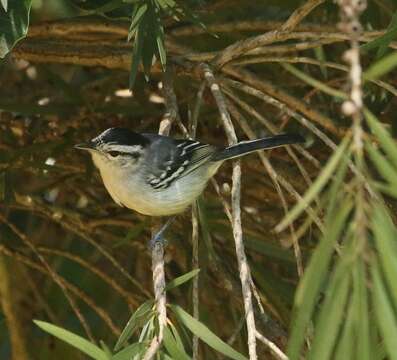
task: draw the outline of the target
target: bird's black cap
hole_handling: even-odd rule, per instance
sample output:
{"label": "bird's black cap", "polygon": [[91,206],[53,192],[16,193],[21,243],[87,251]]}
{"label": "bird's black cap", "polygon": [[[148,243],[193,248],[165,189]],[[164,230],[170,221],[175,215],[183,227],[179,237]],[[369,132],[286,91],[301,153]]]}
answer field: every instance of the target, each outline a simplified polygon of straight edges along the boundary
{"label": "bird's black cap", "polygon": [[126,128],[114,127],[115,128],[110,128],[106,130],[98,136],[92,140],[95,144],[106,143],[111,143],[121,145],[140,145],[144,146],[148,143],[148,139],[141,135]]}

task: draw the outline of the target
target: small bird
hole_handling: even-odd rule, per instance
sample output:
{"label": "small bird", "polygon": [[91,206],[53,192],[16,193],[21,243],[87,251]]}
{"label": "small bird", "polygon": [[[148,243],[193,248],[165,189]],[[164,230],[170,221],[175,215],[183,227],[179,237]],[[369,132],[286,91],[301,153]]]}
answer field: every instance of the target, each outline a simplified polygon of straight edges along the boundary
{"label": "small bird", "polygon": [[201,194],[210,178],[214,175],[225,160],[236,158],[255,151],[304,142],[304,138],[296,134],[280,134],[250,141],[243,141],[227,147],[218,147],[190,139],[175,139],[170,137],[147,133],[137,133],[125,128],[114,127],[107,129],[88,143],[75,145],[79,149],[88,150],[91,154],[94,163],[99,170],[105,186],[110,195],[116,203],[143,214],[153,216],[169,216],[183,212]]}

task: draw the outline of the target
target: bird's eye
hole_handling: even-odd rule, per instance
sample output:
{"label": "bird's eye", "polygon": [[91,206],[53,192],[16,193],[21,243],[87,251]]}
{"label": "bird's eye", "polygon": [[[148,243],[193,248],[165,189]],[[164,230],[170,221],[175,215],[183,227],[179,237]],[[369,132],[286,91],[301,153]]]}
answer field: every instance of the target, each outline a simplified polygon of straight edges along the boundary
{"label": "bird's eye", "polygon": [[116,151],[111,151],[107,153],[112,157],[116,157],[121,154],[120,152]]}

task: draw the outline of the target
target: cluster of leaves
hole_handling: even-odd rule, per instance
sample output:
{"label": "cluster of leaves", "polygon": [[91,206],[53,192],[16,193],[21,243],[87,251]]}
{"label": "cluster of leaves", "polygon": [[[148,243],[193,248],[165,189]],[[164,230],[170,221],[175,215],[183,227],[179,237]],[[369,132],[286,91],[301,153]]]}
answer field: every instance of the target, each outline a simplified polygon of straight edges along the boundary
{"label": "cluster of leaves", "polygon": [[29,24],[29,15],[32,1],[28,0],[14,1],[8,2],[8,0],[1,0],[0,13],[0,58],[4,58],[12,49],[16,42],[25,37],[27,33]]}
{"label": "cluster of leaves", "polygon": [[[58,338],[78,349],[93,359],[98,360],[113,360],[142,359],[151,341],[156,335],[156,325],[157,321],[153,300],[148,300],[140,306],[137,309],[132,315],[116,343],[112,352],[106,344],[102,342],[102,349],[96,345],[77,335],[55,325],[41,321],[34,321],[40,328]],[[246,360],[246,357],[239,353],[213,333],[210,329],[189,314],[178,305],[169,305],[169,307],[185,334],[187,329],[204,342],[215,350],[231,359],[238,360]],[[175,325],[169,319],[167,325],[164,329],[164,350],[158,352],[162,359],[185,360],[191,359],[185,349],[186,338],[184,342]],[[168,291],[185,283],[198,274],[199,270],[196,269],[175,279],[167,284],[166,289]],[[134,334],[141,327],[141,331],[137,340],[131,343]]]}
{"label": "cluster of leaves", "polygon": [[[355,357],[362,359],[373,359],[394,358],[396,349],[394,339],[397,332],[396,291],[394,279],[397,275],[397,247],[396,242],[397,228],[387,203],[397,198],[396,186],[397,180],[397,143],[373,113],[364,108],[365,122],[353,124],[352,133],[347,134],[300,203],[295,206],[279,225],[280,230],[293,221],[321,194],[321,208],[326,210],[323,234],[299,284],[295,297],[295,306],[288,349],[289,359],[299,359],[303,350],[305,338],[312,343],[306,353],[308,359],[351,359]],[[365,80],[375,80],[391,71],[397,64],[395,51],[373,63],[363,75]],[[289,66],[288,70],[304,81],[337,98],[347,99],[346,94],[332,89]],[[367,49],[378,49],[378,55],[384,53],[396,28],[395,22],[388,33],[368,44]],[[366,127],[370,130],[370,135],[363,132]]]}
{"label": "cluster of leaves", "polygon": [[130,88],[134,85],[139,66],[141,63],[147,79],[149,76],[152,64],[159,59],[164,71],[167,63],[165,45],[164,27],[162,23],[162,15],[170,16],[179,21],[186,18],[194,23],[204,26],[198,19],[196,15],[187,7],[180,2],[179,3],[173,0],[145,0],[137,2],[132,17],[128,36],[128,40],[134,39],[134,43],[130,75]]}
{"label": "cluster of leaves", "polygon": [[[308,205],[318,204],[318,215],[325,209],[324,229],[298,288],[288,352],[291,359],[296,359],[306,350],[310,359],[350,359],[356,356],[365,359],[394,358],[396,353],[394,336],[397,332],[397,291],[393,280],[397,275],[397,268],[395,263],[397,230],[388,205],[397,199],[397,148],[394,140],[384,126],[369,110],[365,110],[365,119],[361,125],[363,131],[368,128],[371,132],[362,137],[364,154],[358,153],[354,138],[347,134],[304,197],[282,222],[280,229],[297,220]],[[155,59],[166,65],[163,16],[190,20],[197,24],[197,19],[181,2],[153,0],[121,1],[106,1],[85,11],[84,15],[107,14],[124,8],[131,23],[129,37],[134,42],[132,66],[130,77],[132,85],[141,64],[147,76]],[[39,327],[77,348],[94,359],[129,359],[142,356],[157,331],[157,315],[153,307],[153,300],[143,302],[133,314],[113,350],[103,343],[101,347],[52,324],[36,321]],[[176,305],[170,305],[171,315],[164,336],[164,347],[161,351],[164,358],[189,359],[190,338],[186,333],[186,329],[217,351],[233,359],[244,359],[242,355],[226,344],[207,327]],[[0,55],[4,56],[20,38],[26,35],[31,1],[13,1],[1,0],[0,17]],[[397,17],[395,13],[384,35],[362,46],[363,51],[377,50],[376,59],[364,75],[364,79],[374,81],[393,70],[397,65],[396,51],[386,55],[388,47],[397,35]],[[331,96],[335,103],[347,98],[347,94],[307,75],[304,71],[285,63],[282,68],[318,91]],[[245,240],[247,247],[259,253],[291,263],[290,254],[248,234]],[[269,299],[281,281],[264,276],[264,267],[252,263],[254,281],[270,289],[266,295]],[[228,230],[216,214],[214,222],[203,226],[203,242],[211,242],[207,225],[225,235]],[[129,232],[117,245],[124,244],[140,234],[145,227],[144,222]],[[169,284],[169,289],[190,279],[195,273],[191,272]],[[290,297],[291,288],[283,289],[281,285],[275,297],[284,292]],[[4,186],[4,171],[0,179],[0,197]],[[317,57],[323,61],[326,55],[318,48]],[[288,306],[279,301],[280,308],[288,314]],[[328,77],[324,63],[321,67],[323,77]],[[33,154],[33,147],[26,146],[25,153]],[[305,349],[304,339],[311,343],[310,349]],[[54,214],[59,210],[54,205]],[[310,225],[310,218],[304,223]]]}
{"label": "cluster of leaves", "polygon": [[[133,40],[133,47],[130,76],[130,88],[133,87],[140,64],[142,65],[146,78],[149,78],[151,68],[154,63],[159,60],[164,70],[167,62],[164,29],[163,21],[164,17],[170,17],[177,21],[186,20],[204,27],[204,25],[192,11],[180,1],[172,0],[118,0],[108,2],[100,6],[93,7],[88,10],[83,8],[82,14],[87,15],[98,14],[106,16],[106,14],[127,6],[130,12],[132,4],[132,9],[131,22],[128,37],[128,41]],[[29,23],[29,16],[32,0],[14,1],[9,4],[7,0],[1,0],[2,8],[0,12],[0,58],[2,58],[10,52],[15,44],[21,39],[26,36]]]}

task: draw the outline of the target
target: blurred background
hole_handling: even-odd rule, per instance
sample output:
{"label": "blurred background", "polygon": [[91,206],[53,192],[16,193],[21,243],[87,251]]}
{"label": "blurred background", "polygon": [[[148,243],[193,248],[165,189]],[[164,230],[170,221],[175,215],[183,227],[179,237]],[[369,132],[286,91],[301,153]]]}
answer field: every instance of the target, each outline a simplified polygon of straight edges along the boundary
{"label": "blurred background", "polygon": [[[83,354],[44,333],[32,323],[32,319],[46,320],[87,337],[75,310],[85,319],[93,339],[103,341],[112,347],[133,310],[152,296],[151,259],[147,244],[150,238],[150,219],[115,204],[107,193],[88,154],[73,149],[73,145],[90,139],[111,126],[127,127],[139,132],[156,132],[165,111],[161,67],[156,63],[149,78],[139,71],[132,92],[128,90],[132,45],[126,41],[133,4],[127,3],[109,10],[103,8],[110,1],[56,0],[32,0],[28,34],[0,64],[0,287],[2,310],[0,317],[0,359],[11,359],[11,349],[20,354],[13,359],[85,359]],[[279,234],[273,229],[297,199],[311,185],[332,152],[315,134],[282,108],[233,88],[225,72],[218,78],[230,102],[240,109],[232,112],[239,139],[264,136],[274,132],[300,132],[308,138],[307,148],[292,152],[282,148],[265,153],[269,165],[255,154],[244,158],[242,184],[242,217],[245,243],[253,277],[264,312],[257,310],[259,330],[281,346],[286,344],[295,290],[302,270],[311,255],[321,233],[316,223],[305,227],[304,219]],[[336,144],[349,129],[350,120],[340,114],[341,99],[334,99],[301,79],[293,69],[297,69],[336,89],[346,90],[346,72],[341,57],[349,44],[340,37],[315,35],[338,33],[339,11],[333,2],[327,1],[312,12],[295,31],[312,35],[290,38],[241,57],[232,65],[245,67],[260,82],[263,90],[309,120]],[[173,79],[182,121],[186,126],[191,117],[202,80],[192,67],[181,65],[184,60],[194,64],[209,60],[219,51],[239,40],[277,28],[303,1],[190,0],[185,2],[207,27],[208,31],[186,20],[177,21],[171,17],[164,17],[167,54],[175,63]],[[221,201],[230,201],[231,165],[225,164],[199,200],[200,218],[199,266],[200,320],[239,351],[246,353],[246,331],[232,231]],[[191,215],[190,210],[177,218],[166,234],[166,281],[192,270]],[[396,129],[396,73],[391,71],[383,84],[368,83],[364,100],[395,135]],[[216,145],[228,144],[214,100],[208,88],[204,91],[198,122],[197,139]],[[397,5],[391,0],[370,1],[362,19],[367,43],[377,37],[376,29],[387,29]],[[190,282],[168,292],[168,301],[191,311],[191,286]],[[221,359],[211,348],[200,345],[202,359]],[[370,52],[362,56],[366,68],[377,55]],[[282,186],[277,190],[268,169],[275,172]],[[300,247],[294,249],[291,230],[296,232]],[[259,344],[261,358],[270,358],[265,347]],[[175,125],[172,136],[184,137]],[[389,198],[390,209],[395,213],[395,201]],[[292,70],[280,63],[295,63]]]}

